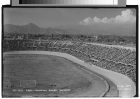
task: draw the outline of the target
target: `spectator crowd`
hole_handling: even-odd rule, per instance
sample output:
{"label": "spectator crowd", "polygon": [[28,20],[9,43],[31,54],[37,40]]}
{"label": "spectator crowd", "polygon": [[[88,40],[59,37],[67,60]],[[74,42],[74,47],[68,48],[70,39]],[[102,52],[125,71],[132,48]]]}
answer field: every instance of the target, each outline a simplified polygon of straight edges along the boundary
{"label": "spectator crowd", "polygon": [[8,40],[4,39],[3,42],[3,52],[10,51],[30,50],[38,50],[49,51],[53,51],[65,53],[72,55],[84,61],[100,67],[106,69],[114,71],[125,75],[129,77],[135,82],[136,82],[136,50],[127,49],[123,48],[115,47],[109,46],[111,47],[93,44],[89,44],[85,42],[65,40],[35,40],[31,39],[25,40],[27,39],[21,40]]}

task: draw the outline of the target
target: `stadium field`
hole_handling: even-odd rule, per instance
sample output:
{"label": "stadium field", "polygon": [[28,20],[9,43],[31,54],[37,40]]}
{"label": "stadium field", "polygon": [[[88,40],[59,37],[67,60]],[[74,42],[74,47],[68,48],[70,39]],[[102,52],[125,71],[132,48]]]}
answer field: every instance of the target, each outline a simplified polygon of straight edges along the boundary
{"label": "stadium field", "polygon": [[110,96],[117,97],[118,95],[118,91],[116,86],[113,82],[106,78],[98,74],[87,69],[82,67],[82,66],[62,57],[50,55],[34,54],[28,54],[20,52],[16,52],[16,54],[13,53],[9,54],[4,54],[3,59],[3,67],[4,71],[3,78],[4,83],[3,90],[3,96],[6,97],[50,97],[57,97],[61,96],[66,97],[70,96],[77,97],[87,97],[94,96],[92,97]]}

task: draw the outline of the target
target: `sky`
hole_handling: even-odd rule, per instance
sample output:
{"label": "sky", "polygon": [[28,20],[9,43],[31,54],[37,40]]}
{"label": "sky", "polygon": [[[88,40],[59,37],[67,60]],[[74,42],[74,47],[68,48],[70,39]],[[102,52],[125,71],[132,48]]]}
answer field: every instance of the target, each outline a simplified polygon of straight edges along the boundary
{"label": "sky", "polygon": [[133,8],[128,9],[128,8],[87,8],[4,8],[4,24],[24,25],[31,23],[33,23],[39,26],[40,27],[46,27],[44,28],[51,27],[56,27],[78,25],[87,26],[92,27],[92,26],[100,28],[98,29],[102,29],[106,30],[109,29],[111,30],[113,28],[118,27],[117,30],[119,30],[119,28],[123,30],[123,29],[127,29],[129,31],[125,31],[123,32],[135,31],[136,19],[136,10]]}
{"label": "sky", "polygon": [[[41,27],[57,26],[71,24],[77,24],[82,21],[83,21],[88,18],[95,18],[91,21],[97,20],[99,19],[100,20],[104,18],[115,18],[115,17],[120,15],[120,19],[123,18],[125,18],[119,21],[121,21],[125,20],[127,17],[129,22],[129,18],[131,18],[135,17],[135,9],[100,9],[81,8],[46,8],[11,8],[5,8],[4,11],[4,23],[7,24],[24,25],[29,23],[33,23],[40,26]],[[125,17],[121,17],[121,15],[123,16]],[[135,20],[136,19],[132,20],[135,21]]]}

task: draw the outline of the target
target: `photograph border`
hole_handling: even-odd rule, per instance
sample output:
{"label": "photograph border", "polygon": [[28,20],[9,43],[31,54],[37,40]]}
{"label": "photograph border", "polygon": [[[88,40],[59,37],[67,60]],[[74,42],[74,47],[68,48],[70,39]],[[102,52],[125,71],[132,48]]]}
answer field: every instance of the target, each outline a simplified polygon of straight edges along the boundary
{"label": "photograph border", "polygon": [[[3,46],[4,30],[4,19],[3,21],[4,17],[4,8],[91,8],[95,9],[106,8],[113,8],[117,9],[122,8],[132,8],[136,9],[136,95],[133,97],[139,97],[139,69],[138,64],[139,66],[138,62],[139,46],[139,41],[138,43],[139,39],[139,33],[138,35],[139,31],[139,27],[138,29],[139,25],[139,9],[138,5],[127,5],[123,7],[110,6],[106,7],[105,5],[105,7],[101,6],[87,5],[89,6],[85,5],[81,5],[77,6],[78,5],[72,6],[59,6],[61,5],[55,6],[15,6],[7,5],[3,5],[1,9],[2,11],[2,16],[1,20],[2,18],[1,23],[2,21],[1,25],[2,23],[1,27],[2,25],[1,29],[2,28],[1,38],[2,36],[1,41],[1,58],[2,56],[1,61],[1,71],[2,75],[1,82],[2,82],[1,86],[2,84],[1,89],[1,93],[3,90],[3,68],[4,70],[3,65]],[[9,0],[11,1],[13,0]]]}

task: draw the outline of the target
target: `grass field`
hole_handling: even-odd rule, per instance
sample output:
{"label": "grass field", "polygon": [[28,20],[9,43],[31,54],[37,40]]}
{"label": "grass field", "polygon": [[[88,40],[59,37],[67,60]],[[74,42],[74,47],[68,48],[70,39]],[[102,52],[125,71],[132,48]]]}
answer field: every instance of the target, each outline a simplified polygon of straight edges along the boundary
{"label": "grass field", "polygon": [[80,69],[80,65],[74,63],[64,58],[55,56],[47,55],[43,55],[33,54],[29,55],[23,54],[12,54],[8,55],[8,54],[4,56],[3,61],[3,96],[6,97],[36,96],[36,97],[63,96],[93,96],[97,97],[99,96],[106,91],[106,85],[102,79],[100,77],[93,73],[92,74],[86,70],[82,69]]}

